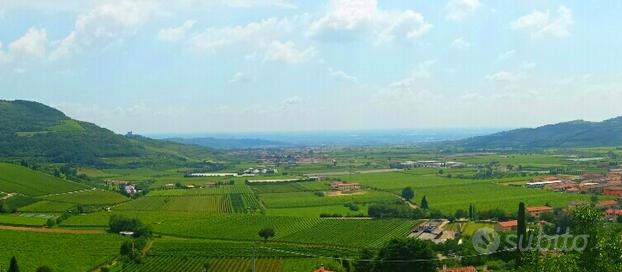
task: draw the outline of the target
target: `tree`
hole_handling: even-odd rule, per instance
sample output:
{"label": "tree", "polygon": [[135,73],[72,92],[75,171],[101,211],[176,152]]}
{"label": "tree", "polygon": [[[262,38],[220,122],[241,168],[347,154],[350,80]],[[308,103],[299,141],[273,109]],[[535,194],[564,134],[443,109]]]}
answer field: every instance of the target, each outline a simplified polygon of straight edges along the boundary
{"label": "tree", "polygon": [[9,270],[8,268],[7,272],[19,272],[20,270],[15,256],[13,256],[10,261]]}
{"label": "tree", "polygon": [[517,250],[516,267],[520,266],[522,263],[521,256],[521,252],[526,246],[527,241],[526,237],[527,233],[526,224],[526,215],[525,204],[522,202],[520,202],[518,211],[517,220]]}
{"label": "tree", "polygon": [[421,201],[421,203],[420,207],[423,209],[428,209],[428,202],[426,196],[424,195]]}
{"label": "tree", "polygon": [[363,249],[359,257],[354,266],[355,266],[355,271],[360,272],[372,272],[373,270],[373,265],[374,253],[369,249]]}
{"label": "tree", "polygon": [[[393,239],[386,244],[379,252],[374,267],[374,271],[380,271],[409,272],[413,271],[422,272],[436,272],[436,267],[435,254],[430,244],[424,241],[413,239]],[[426,260],[424,261],[413,261],[411,262],[407,260]]]}
{"label": "tree", "polygon": [[274,229],[270,228],[264,228],[260,230],[258,234],[262,238],[266,241],[270,238],[275,236],[275,232]]}
{"label": "tree", "polygon": [[54,227],[52,226],[56,225],[57,221],[55,218],[49,218],[46,223],[47,227]]}
{"label": "tree", "polygon": [[469,214],[465,211],[461,209],[459,209],[455,212],[454,217],[457,219],[465,218],[469,217]]}
{"label": "tree", "polygon": [[411,187],[407,187],[402,190],[401,196],[408,201],[409,201],[416,195]]}
{"label": "tree", "polygon": [[36,272],[51,272],[53,271],[50,267],[43,265],[45,266],[41,266],[37,268]]}

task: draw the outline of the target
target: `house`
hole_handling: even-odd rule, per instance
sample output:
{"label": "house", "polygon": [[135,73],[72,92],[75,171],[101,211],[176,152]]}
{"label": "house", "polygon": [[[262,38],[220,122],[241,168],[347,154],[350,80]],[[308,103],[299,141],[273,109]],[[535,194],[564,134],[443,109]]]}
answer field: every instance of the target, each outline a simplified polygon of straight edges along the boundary
{"label": "house", "polygon": [[353,191],[360,190],[360,185],[359,183],[351,182],[345,182],[335,181],[331,183],[331,189],[344,192],[347,191]]}
{"label": "house", "polygon": [[313,271],[316,272],[334,272],[336,271],[326,269],[324,266],[325,265],[321,265],[320,267]]}
{"label": "house", "polygon": [[553,211],[553,208],[551,207],[546,206],[543,206],[539,207],[527,207],[527,213],[534,217],[538,217],[542,214],[544,213],[548,213]]}
{"label": "house", "polygon": [[622,187],[611,187],[607,188],[604,188],[603,190],[603,194],[605,195],[618,197],[622,197]]}
{"label": "house", "polygon": [[195,187],[195,186],[191,184],[188,184],[184,186],[184,188],[189,189],[194,189]]}
{"label": "house", "polygon": [[443,268],[439,268],[438,271],[441,272],[477,272],[476,268],[472,266],[462,267],[447,268],[446,266],[443,266]]}
{"label": "house", "polygon": [[130,195],[134,195],[137,191],[134,185],[126,185],[125,187],[124,185],[124,190],[126,194]]}
{"label": "house", "polygon": [[130,231],[120,231],[119,234],[123,236],[133,236],[134,234],[134,232]]}
{"label": "house", "polygon": [[615,200],[602,200],[598,202],[598,207],[605,208],[611,208],[619,205],[619,203]]}
{"label": "house", "polygon": [[501,231],[510,231],[515,230],[517,229],[518,221],[516,220],[509,220],[511,221],[499,222],[495,225],[495,230],[500,232]]}
{"label": "house", "polygon": [[174,189],[176,187],[175,184],[169,183],[170,184],[165,184],[161,187],[164,189]]}
{"label": "house", "polygon": [[622,209],[615,209],[611,208],[606,211],[606,215],[608,219],[613,220],[620,216],[622,216]]}

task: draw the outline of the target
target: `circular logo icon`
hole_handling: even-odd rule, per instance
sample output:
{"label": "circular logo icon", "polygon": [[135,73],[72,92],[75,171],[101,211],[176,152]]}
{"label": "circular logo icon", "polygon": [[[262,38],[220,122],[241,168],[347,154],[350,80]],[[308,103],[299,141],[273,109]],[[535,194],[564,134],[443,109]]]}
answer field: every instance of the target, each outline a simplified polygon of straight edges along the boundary
{"label": "circular logo icon", "polygon": [[488,254],[493,253],[497,251],[500,245],[500,236],[494,229],[490,228],[480,228],[473,234],[472,241],[473,246],[476,251],[481,254]]}

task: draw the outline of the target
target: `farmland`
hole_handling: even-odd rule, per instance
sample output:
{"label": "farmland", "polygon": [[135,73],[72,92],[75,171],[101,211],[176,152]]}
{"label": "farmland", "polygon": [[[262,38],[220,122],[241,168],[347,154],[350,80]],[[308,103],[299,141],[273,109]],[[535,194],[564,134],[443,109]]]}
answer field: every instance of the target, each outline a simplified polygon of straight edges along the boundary
{"label": "farmland", "polygon": [[0,191],[7,192],[19,193],[32,196],[39,196],[48,194],[61,193],[79,190],[87,188],[88,187],[78,183],[66,181],[37,171],[34,171],[25,167],[0,162]]}
{"label": "farmland", "polygon": [[23,271],[34,271],[38,266],[46,265],[57,271],[87,271],[115,256],[122,241],[122,238],[114,235],[68,234],[44,233],[0,230],[0,266],[4,267],[8,267],[8,260],[15,255]]}
{"label": "farmland", "polygon": [[[98,169],[84,169],[82,173],[90,175],[90,182],[96,189],[18,166],[5,166],[39,178],[44,186],[55,189],[32,189],[29,183],[7,188],[19,189],[18,193],[1,191],[5,207],[13,208],[14,214],[0,214],[0,225],[41,227],[46,225],[48,218],[58,218],[63,214],[70,213],[54,227],[64,230],[84,229],[103,233],[108,227],[110,217],[115,214],[137,219],[150,226],[156,236],[139,263],[123,261],[116,262],[110,267],[111,271],[201,271],[205,266],[214,271],[249,271],[254,251],[258,271],[310,271],[323,264],[343,272],[342,262],[332,256],[356,258],[363,248],[378,250],[392,238],[404,238],[421,222],[419,217],[403,217],[373,218],[368,211],[371,207],[395,207],[416,212],[425,195],[429,210],[443,217],[452,216],[458,210],[466,210],[472,205],[480,214],[492,209],[501,210],[507,217],[513,217],[518,203],[523,202],[528,206],[548,206],[563,208],[573,201],[591,201],[591,194],[564,193],[541,189],[526,188],[525,183],[541,174],[529,173],[483,177],[476,176],[494,160],[509,164],[521,164],[524,169],[542,169],[552,166],[594,168],[597,162],[590,161],[580,162],[570,161],[549,154],[504,156],[497,154],[451,158],[474,164],[463,168],[434,169],[430,168],[389,169],[382,165],[389,157],[412,158],[400,150],[385,151],[371,149],[369,154],[332,152],[331,156],[347,162],[339,166],[320,164],[283,165],[279,171],[288,174],[256,176],[257,180],[297,178],[310,174],[329,173],[318,181],[262,182],[248,183],[245,177],[211,177],[185,178],[184,170],[176,168]],[[84,260],[66,264],[54,263],[53,254],[37,260],[67,271],[92,268],[118,255],[120,243],[126,238],[113,234],[81,234],[77,239],[99,239],[108,247],[99,255],[86,250]],[[470,235],[479,228],[495,226],[493,221],[452,222],[447,229]],[[123,188],[105,184],[108,179],[121,180],[148,189],[143,193],[129,198],[119,193]],[[330,188],[333,181],[360,183],[361,188],[351,191],[337,191]],[[40,239],[69,239],[62,233],[36,233]],[[258,231],[265,228],[273,229],[274,236],[259,243]],[[412,188],[414,195],[409,204],[400,196],[405,187]],[[422,154],[415,154],[414,158],[427,158]],[[24,264],[31,268],[39,264]],[[5,231],[13,236],[16,231]]]}

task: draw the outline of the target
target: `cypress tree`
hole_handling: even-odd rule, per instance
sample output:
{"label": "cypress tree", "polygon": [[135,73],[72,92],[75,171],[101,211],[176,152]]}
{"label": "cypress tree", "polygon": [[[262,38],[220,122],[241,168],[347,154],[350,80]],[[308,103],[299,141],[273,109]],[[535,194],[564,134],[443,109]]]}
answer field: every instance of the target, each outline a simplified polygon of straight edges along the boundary
{"label": "cypress tree", "polygon": [[19,272],[20,270],[18,266],[17,261],[15,256],[13,256],[10,261],[10,263],[9,267],[8,272]]}
{"label": "cypress tree", "polygon": [[421,208],[424,209],[428,209],[428,202],[426,196],[424,195],[421,201]]}
{"label": "cypress tree", "polygon": [[527,235],[526,221],[525,206],[524,202],[520,202],[519,205],[517,220],[517,250],[516,267],[520,266],[522,263],[522,256],[521,251],[526,247],[527,239],[526,235]]}

